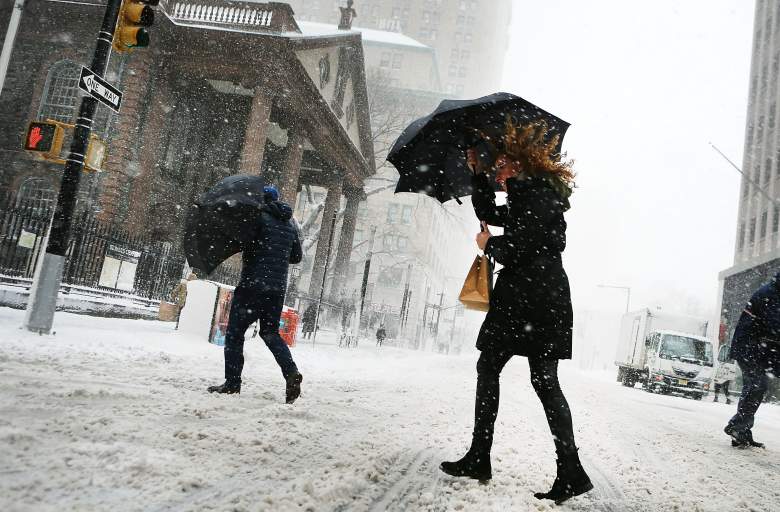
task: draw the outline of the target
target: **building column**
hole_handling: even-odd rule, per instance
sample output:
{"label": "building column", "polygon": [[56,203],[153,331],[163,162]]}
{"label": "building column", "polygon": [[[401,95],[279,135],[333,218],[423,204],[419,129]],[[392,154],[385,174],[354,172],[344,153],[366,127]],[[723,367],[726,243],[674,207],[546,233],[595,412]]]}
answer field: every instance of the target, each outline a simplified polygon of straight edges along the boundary
{"label": "building column", "polygon": [[333,283],[330,295],[332,301],[338,300],[341,291],[347,279],[347,272],[349,267],[358,215],[358,209],[361,201],[365,199],[365,195],[363,191],[359,189],[348,189],[345,194],[347,199],[344,216],[343,217],[337,252],[334,261],[334,276]]}
{"label": "building column", "polygon": [[333,217],[339,210],[342,191],[342,184],[340,178],[333,182],[328,189],[323,210],[323,214],[317,244],[309,289],[309,296],[318,298],[325,273],[326,260],[329,254],[333,252],[332,248],[328,247],[330,238]]}
{"label": "building column", "polygon": [[282,173],[280,187],[280,198],[291,206],[294,211],[297,197],[298,186],[305,141],[305,136],[303,132],[300,128],[293,127],[288,130],[288,140]]}
{"label": "building column", "polygon": [[241,158],[240,169],[241,173],[251,175],[260,175],[266,141],[266,133],[272,107],[273,100],[271,95],[261,88],[257,87],[255,90],[250,113],[246,128]]}

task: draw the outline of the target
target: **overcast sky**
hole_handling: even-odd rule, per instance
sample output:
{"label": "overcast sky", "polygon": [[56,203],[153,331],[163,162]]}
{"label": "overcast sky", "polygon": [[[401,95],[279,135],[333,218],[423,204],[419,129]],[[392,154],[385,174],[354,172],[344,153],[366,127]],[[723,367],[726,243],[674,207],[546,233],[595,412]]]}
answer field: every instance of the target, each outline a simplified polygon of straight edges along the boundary
{"label": "overcast sky", "polygon": [[714,314],[718,285],[717,273],[732,264],[736,225],[739,174],[708,146],[711,140],[741,166],[749,78],[754,0],[590,0],[516,0],[502,90],[518,94],[572,123],[563,147],[576,162],[579,186],[572,199],[573,209],[567,214],[569,245],[564,257],[577,307],[613,310],[624,308],[625,296],[622,291],[597,288],[598,283],[632,287],[632,309],[659,305],[669,311],[684,309]]}

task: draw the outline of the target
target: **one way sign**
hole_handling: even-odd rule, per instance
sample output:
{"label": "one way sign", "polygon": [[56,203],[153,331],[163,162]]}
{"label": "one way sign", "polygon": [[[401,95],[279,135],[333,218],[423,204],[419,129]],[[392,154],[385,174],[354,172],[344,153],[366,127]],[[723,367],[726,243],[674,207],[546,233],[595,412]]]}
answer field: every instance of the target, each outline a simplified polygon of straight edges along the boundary
{"label": "one way sign", "polygon": [[99,101],[118,113],[120,108],[122,97],[122,93],[95,73],[86,67],[82,66],[78,85],[80,89],[86,92]]}

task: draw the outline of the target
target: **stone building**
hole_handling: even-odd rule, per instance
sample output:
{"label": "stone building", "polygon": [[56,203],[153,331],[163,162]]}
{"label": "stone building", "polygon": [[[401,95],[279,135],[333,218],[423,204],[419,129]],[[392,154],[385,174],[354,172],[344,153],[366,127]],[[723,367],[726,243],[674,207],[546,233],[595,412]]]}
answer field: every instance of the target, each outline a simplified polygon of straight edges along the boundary
{"label": "stone building", "polygon": [[[151,47],[126,54],[113,54],[106,78],[124,92],[122,110],[119,116],[100,106],[94,131],[108,142],[108,158],[102,173],[85,175],[81,190],[81,207],[94,209],[105,223],[123,226],[132,233],[177,243],[181,236],[184,212],[195,197],[218,180],[235,173],[260,174],[279,187],[282,197],[293,204],[301,187],[317,186],[326,192],[325,212],[335,211],[343,197],[351,207],[340,227],[339,239],[351,240],[365,179],[375,173],[361,33],[349,29],[349,24],[327,30],[302,31],[288,4],[205,0],[161,0],[151,32]],[[81,64],[89,62],[104,9],[99,3],[27,0],[0,101],[0,148],[4,164],[0,186],[5,191],[50,202],[54,199],[61,167],[35,160],[20,149],[28,121],[48,118],[72,123],[80,99],[76,84]],[[316,242],[315,273],[323,273],[330,227],[326,222]],[[335,256],[337,268],[347,267],[350,251],[342,249]]]}
{"label": "stone building", "polygon": [[780,130],[778,126],[777,111],[780,95],[780,4],[770,0],[756,0],[753,45],[744,154],[742,168],[744,172],[740,187],[734,265],[720,273],[721,338],[729,341],[742,310],[754,291],[780,270]]}
{"label": "stone building", "polygon": [[[354,4],[358,16],[355,24],[367,28],[401,33],[433,48],[436,52],[442,91],[451,97],[476,97],[495,92],[499,86],[504,66],[504,58],[509,40],[509,27],[513,6],[512,0],[357,0]],[[299,20],[329,22],[334,19],[346,0],[291,0],[290,4],[296,12]],[[406,59],[400,52],[392,55],[392,63]]]}
{"label": "stone building", "polygon": [[[472,232],[466,232],[461,214],[471,212],[467,206],[444,209],[437,201],[419,194],[393,194],[399,173],[385,159],[388,150],[399,134],[411,121],[432,111],[444,97],[439,91],[438,66],[434,49],[400,33],[354,27],[361,34],[364,47],[369,101],[377,174],[366,180],[366,201],[359,204],[357,212],[358,222],[352,246],[351,264],[346,272],[331,272],[325,283],[326,305],[358,302],[360,295],[365,262],[372,232],[374,236],[372,261],[365,303],[364,321],[373,326],[383,321],[391,336],[422,343],[426,337],[425,329],[434,330],[439,313],[433,306],[442,303],[445,307],[454,306],[463,277],[474,254]],[[305,219],[323,203],[324,192],[315,188],[301,193],[296,217]],[[295,289],[309,290],[308,295],[299,295],[305,300],[316,300],[313,295],[322,281],[314,282],[308,269],[312,259],[309,253]],[[335,26],[316,22],[300,21],[303,30],[333,30]],[[441,313],[440,332],[451,322],[454,308]],[[344,247],[344,243],[336,239],[333,246]]]}

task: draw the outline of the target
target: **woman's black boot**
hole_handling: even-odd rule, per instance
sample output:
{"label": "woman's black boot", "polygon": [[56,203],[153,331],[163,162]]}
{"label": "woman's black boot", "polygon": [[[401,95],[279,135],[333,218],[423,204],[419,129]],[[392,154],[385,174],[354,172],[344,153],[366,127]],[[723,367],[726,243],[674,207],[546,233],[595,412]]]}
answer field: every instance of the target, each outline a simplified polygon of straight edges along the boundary
{"label": "woman's black boot", "polygon": [[492,472],[489,451],[476,450],[472,447],[462,459],[452,462],[441,462],[440,469],[446,474],[457,477],[466,477],[478,480],[484,484],[492,478]]}
{"label": "woman's black boot", "polygon": [[583,494],[593,489],[593,485],[581,464],[576,450],[563,454],[559,453],[556,463],[557,467],[557,476],[550,491],[546,493],[535,493],[534,495],[538,500],[546,499],[553,500],[557,505],[562,503],[570,498]]}

